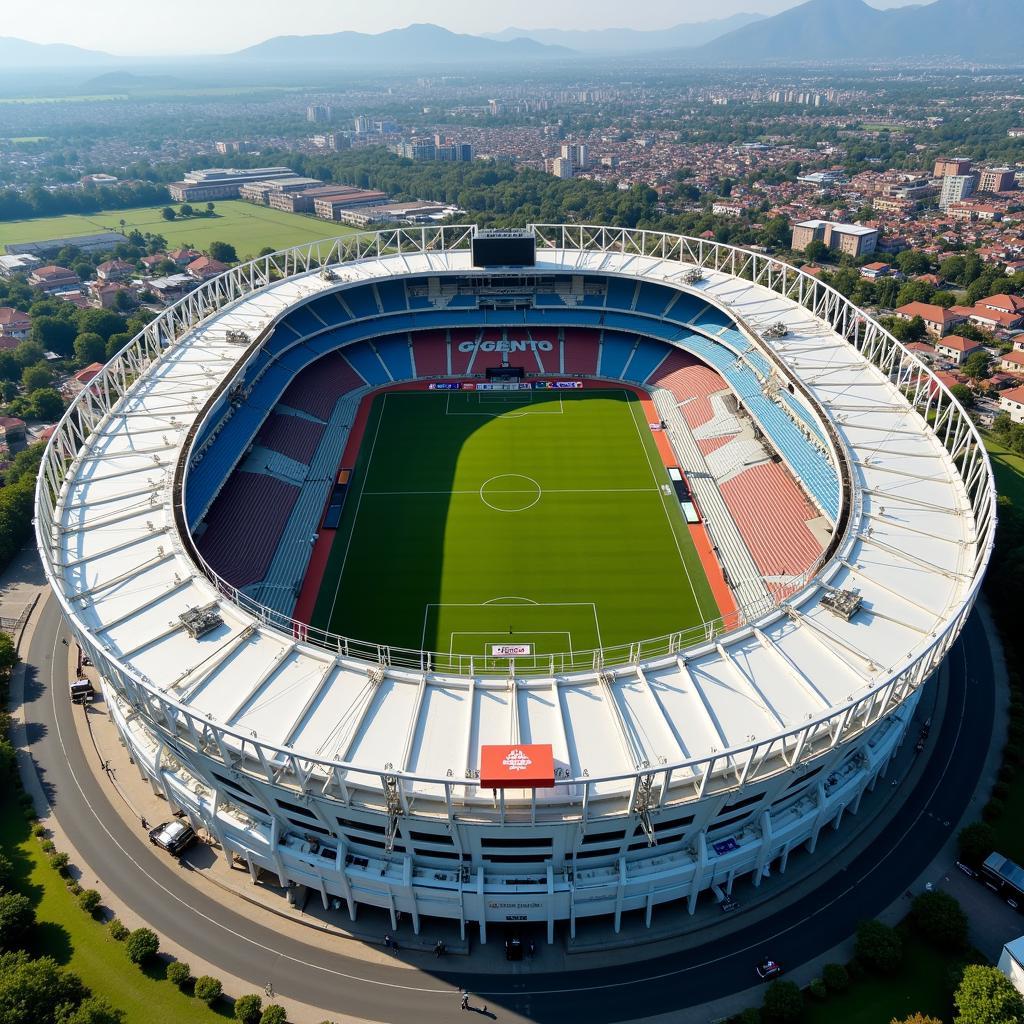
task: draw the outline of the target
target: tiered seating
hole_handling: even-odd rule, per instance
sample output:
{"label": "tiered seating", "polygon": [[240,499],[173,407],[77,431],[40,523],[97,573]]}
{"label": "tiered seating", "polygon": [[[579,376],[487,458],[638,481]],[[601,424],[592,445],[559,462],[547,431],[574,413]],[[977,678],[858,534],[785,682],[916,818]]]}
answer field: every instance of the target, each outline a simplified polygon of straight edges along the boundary
{"label": "tiered seating", "polygon": [[748,468],[719,486],[727,506],[751,552],[760,572],[766,576],[794,576],[806,570],[821,553],[822,548],[805,523],[818,514],[809,504],[796,483],[783,467],[773,462],[766,462]]}
{"label": "tiered seating", "polygon": [[410,347],[411,343],[407,334],[383,336],[375,342],[375,347],[380,358],[384,363],[393,380],[405,380],[414,377]]}
{"label": "tiered seating", "polygon": [[636,311],[660,317],[675,294],[673,290],[645,282],[641,286],[635,307]]}
{"label": "tiered seating", "polygon": [[379,315],[380,311],[371,287],[366,285],[345,290],[340,293],[341,297],[357,319],[367,317],[375,317]]}
{"label": "tiered seating", "polygon": [[621,377],[636,340],[635,336],[629,336],[610,331],[604,331],[601,346],[600,364],[598,371],[600,376],[617,379]]}
{"label": "tiered seating", "polygon": [[315,316],[308,306],[300,306],[290,312],[282,322],[283,325],[294,330],[298,337],[305,337],[325,329],[325,324]]}
{"label": "tiered seating", "polygon": [[368,384],[379,386],[388,383],[391,379],[385,367],[374,348],[371,342],[367,340],[346,346],[344,350],[345,357]]}
{"label": "tiered seating", "polygon": [[477,328],[455,328],[450,331],[450,341],[449,345],[452,373],[457,376],[465,376],[469,371],[470,363],[476,352],[459,352],[459,345],[464,342],[471,341],[475,342],[480,332]]}
{"label": "tiered seating", "polygon": [[302,463],[308,463],[316,449],[325,425],[318,420],[275,412],[266,421],[256,437],[256,443],[271,449]]}
{"label": "tiered seating", "polygon": [[639,338],[636,346],[623,374],[623,379],[641,384],[656,370],[669,353],[667,348],[663,343],[645,338]]}
{"label": "tiered seating", "polygon": [[[198,541],[198,548],[203,557],[219,575],[233,585],[241,587],[263,578],[279,542],[300,489],[265,474],[236,472],[228,479],[206,518],[206,530]],[[247,524],[244,530],[239,529],[239,522]]]}
{"label": "tiered seating", "polygon": [[405,285],[400,281],[381,281],[375,285],[385,313],[408,309]]}
{"label": "tiered seating", "polygon": [[536,369],[540,374],[555,375],[561,373],[561,344],[556,330],[533,329],[527,331],[528,338],[538,342],[544,341],[552,343],[552,350],[543,353],[538,345],[535,351],[530,351],[526,353],[527,358],[524,364],[530,373]]}
{"label": "tiered seating", "polygon": [[449,375],[447,351],[447,332],[442,330],[414,332],[411,336],[416,370],[419,377],[445,376]]}
{"label": "tiered seating", "polygon": [[682,404],[680,409],[692,430],[710,421],[714,415],[709,395],[726,390],[727,385],[720,375],[690,354],[678,349],[673,349],[658,369],[650,384],[669,390]]}
{"label": "tiered seating", "polygon": [[608,283],[607,296],[607,305],[612,308],[626,310],[631,309],[636,288],[636,280],[617,278],[611,278]]}
{"label": "tiered seating", "polygon": [[564,370],[568,374],[586,374],[593,375],[597,373],[598,349],[598,333],[592,330],[565,327],[563,345]]}
{"label": "tiered seating", "polygon": [[[485,351],[482,346],[477,349],[472,365],[472,372],[476,374],[484,374],[488,368],[498,367],[503,364],[503,358],[505,354],[499,351]],[[488,328],[481,332],[481,341],[497,343],[502,341],[505,337],[505,331],[500,328]],[[524,365],[529,369],[528,353],[516,352],[514,360],[509,355],[509,361],[515,365]]]}
{"label": "tiered seating", "polygon": [[336,326],[351,319],[334,293],[323,297],[314,300],[308,304],[308,309],[327,326]]}
{"label": "tiered seating", "polygon": [[[708,304],[692,321],[693,325],[714,334],[721,330],[732,326],[732,321],[726,313],[717,307]],[[745,344],[747,339],[742,339],[741,343]]]}
{"label": "tiered seating", "polygon": [[328,418],[339,396],[366,383],[340,353],[332,353],[311,364],[295,378],[281,397],[280,405],[305,412],[324,421]]}
{"label": "tiered seating", "polygon": [[662,316],[667,319],[680,323],[689,323],[706,305],[705,301],[697,296],[681,292],[677,292],[675,297],[669,304]]}

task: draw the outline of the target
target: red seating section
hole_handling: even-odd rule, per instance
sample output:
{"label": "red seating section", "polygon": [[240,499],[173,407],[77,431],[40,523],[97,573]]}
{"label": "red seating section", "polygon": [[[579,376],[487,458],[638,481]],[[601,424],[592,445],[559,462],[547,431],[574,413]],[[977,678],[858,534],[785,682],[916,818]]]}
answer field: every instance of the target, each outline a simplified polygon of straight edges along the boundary
{"label": "red seating section", "polygon": [[365,384],[364,380],[340,353],[332,353],[316,361],[299,373],[291,382],[280,399],[280,405],[299,410],[324,420],[329,418],[340,396]]}
{"label": "red seating section", "polygon": [[565,328],[563,346],[564,370],[566,374],[596,374],[599,353],[598,334],[594,331],[578,329]]}
{"label": "red seating section", "polygon": [[432,330],[412,333],[413,352],[416,372],[418,376],[445,376],[449,375],[447,353],[446,330]]}
{"label": "red seating section", "polygon": [[321,421],[274,412],[266,421],[256,437],[256,443],[279,453],[307,465],[315,452],[325,426]]}
{"label": "red seating section", "polygon": [[649,385],[667,389],[683,404],[679,408],[692,430],[710,421],[714,415],[709,395],[728,389],[728,385],[717,372],[687,353],[676,349],[661,363],[655,375],[648,380]]}

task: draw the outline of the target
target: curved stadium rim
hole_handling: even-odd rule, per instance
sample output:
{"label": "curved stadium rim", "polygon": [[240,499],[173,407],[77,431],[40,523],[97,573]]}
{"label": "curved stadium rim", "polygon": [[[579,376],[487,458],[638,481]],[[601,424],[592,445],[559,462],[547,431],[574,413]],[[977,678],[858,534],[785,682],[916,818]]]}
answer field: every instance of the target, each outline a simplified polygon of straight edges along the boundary
{"label": "curved stadium rim", "polygon": [[[679,262],[763,285],[821,318],[886,375],[937,436],[959,470],[977,527],[974,572],[970,591],[921,653],[868,693],[771,737],[672,765],[645,766],[658,773],[698,768],[707,761],[709,775],[717,760],[749,765],[757,749],[796,740],[793,763],[821,725],[839,720],[835,741],[857,722],[865,729],[930,677],[957,636],[973,606],[994,545],[997,495],[988,455],[974,423],[943,382],[890,333],[832,288],[783,261],[722,243],[648,230],[582,225],[532,225],[539,249],[616,253]],[[467,251],[476,228],[472,224],[365,232],[293,247],[243,263],[201,286],[157,316],[119,352],[72,402],[46,444],[36,488],[36,535],[48,577],[68,617],[88,634],[60,587],[59,543],[55,518],[66,477],[90,435],[132,386],[169,348],[213,313],[288,277],[356,261],[401,254]],[[679,654],[774,613],[785,614],[787,603],[803,601],[808,585],[827,586],[828,564],[859,504],[833,423],[822,415],[823,424],[840,459],[840,481],[844,496],[840,521],[831,544],[811,568],[793,580],[794,592],[784,603],[770,602],[663,637],[584,653],[589,664],[563,665],[562,672],[594,671]],[[346,657],[381,666],[445,673],[431,652],[409,651],[363,643],[317,630],[257,603],[221,578],[197,555],[180,507],[184,458],[176,466],[173,495],[176,531],[193,563],[221,594],[263,624]],[[372,776],[390,775],[449,787],[454,780],[393,771],[381,772],[345,762],[300,755],[217,722],[217,731],[304,764]],[[127,677],[140,682],[150,700],[167,705],[205,731],[211,724],[168,695],[147,678],[106,652],[105,656]],[[531,672],[516,664],[515,675],[554,674],[555,666],[547,660]],[[636,772],[585,780],[589,783],[636,778]],[[186,438],[183,453],[206,412],[205,406]],[[262,333],[241,358],[263,341]],[[479,785],[474,779],[464,779],[458,785]],[[555,786],[576,782],[563,777]],[[750,337],[758,336],[739,321]]]}

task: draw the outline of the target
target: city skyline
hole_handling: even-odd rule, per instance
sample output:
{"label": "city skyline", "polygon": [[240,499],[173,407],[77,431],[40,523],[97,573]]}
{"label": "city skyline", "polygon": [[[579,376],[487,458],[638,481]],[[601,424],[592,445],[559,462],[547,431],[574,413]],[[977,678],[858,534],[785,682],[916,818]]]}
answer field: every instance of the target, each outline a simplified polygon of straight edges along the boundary
{"label": "city skyline", "polygon": [[[712,10],[700,0],[650,0],[632,7],[624,19],[621,4],[608,0],[568,0],[556,6],[534,0],[523,0],[512,13],[499,6],[481,6],[466,0],[395,0],[379,7],[354,5],[336,0],[311,0],[306,8],[308,32],[322,34],[346,31],[377,33],[419,22],[432,22],[456,32],[475,34],[499,32],[512,26],[528,30],[553,29],[623,29],[656,30],[687,22],[700,22],[752,11],[769,16],[799,5],[799,0],[720,0]],[[282,34],[277,6],[265,0],[225,0],[204,12],[201,32],[192,24],[168,22],[158,8],[115,0],[96,0],[86,8],[73,0],[53,0],[43,18],[37,8],[17,7],[6,11],[2,35],[45,44],[68,44],[121,56],[185,56],[234,51]],[[905,6],[918,0],[870,0],[871,6],[885,8]]]}

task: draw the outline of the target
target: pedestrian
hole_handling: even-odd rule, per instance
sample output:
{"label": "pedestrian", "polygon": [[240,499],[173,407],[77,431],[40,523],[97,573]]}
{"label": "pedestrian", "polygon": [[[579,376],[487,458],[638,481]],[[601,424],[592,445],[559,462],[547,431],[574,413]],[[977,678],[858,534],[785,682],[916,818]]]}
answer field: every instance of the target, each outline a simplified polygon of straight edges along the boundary
{"label": "pedestrian", "polygon": [[391,934],[386,934],[384,938],[384,943],[385,947],[390,949],[393,945],[393,940]]}
{"label": "pedestrian", "polygon": [[461,994],[461,1010],[469,1010],[469,994],[467,990],[463,990]]}
{"label": "pedestrian", "polygon": [[149,830],[149,824],[146,818],[143,815],[141,818],[141,824],[144,829]]}

